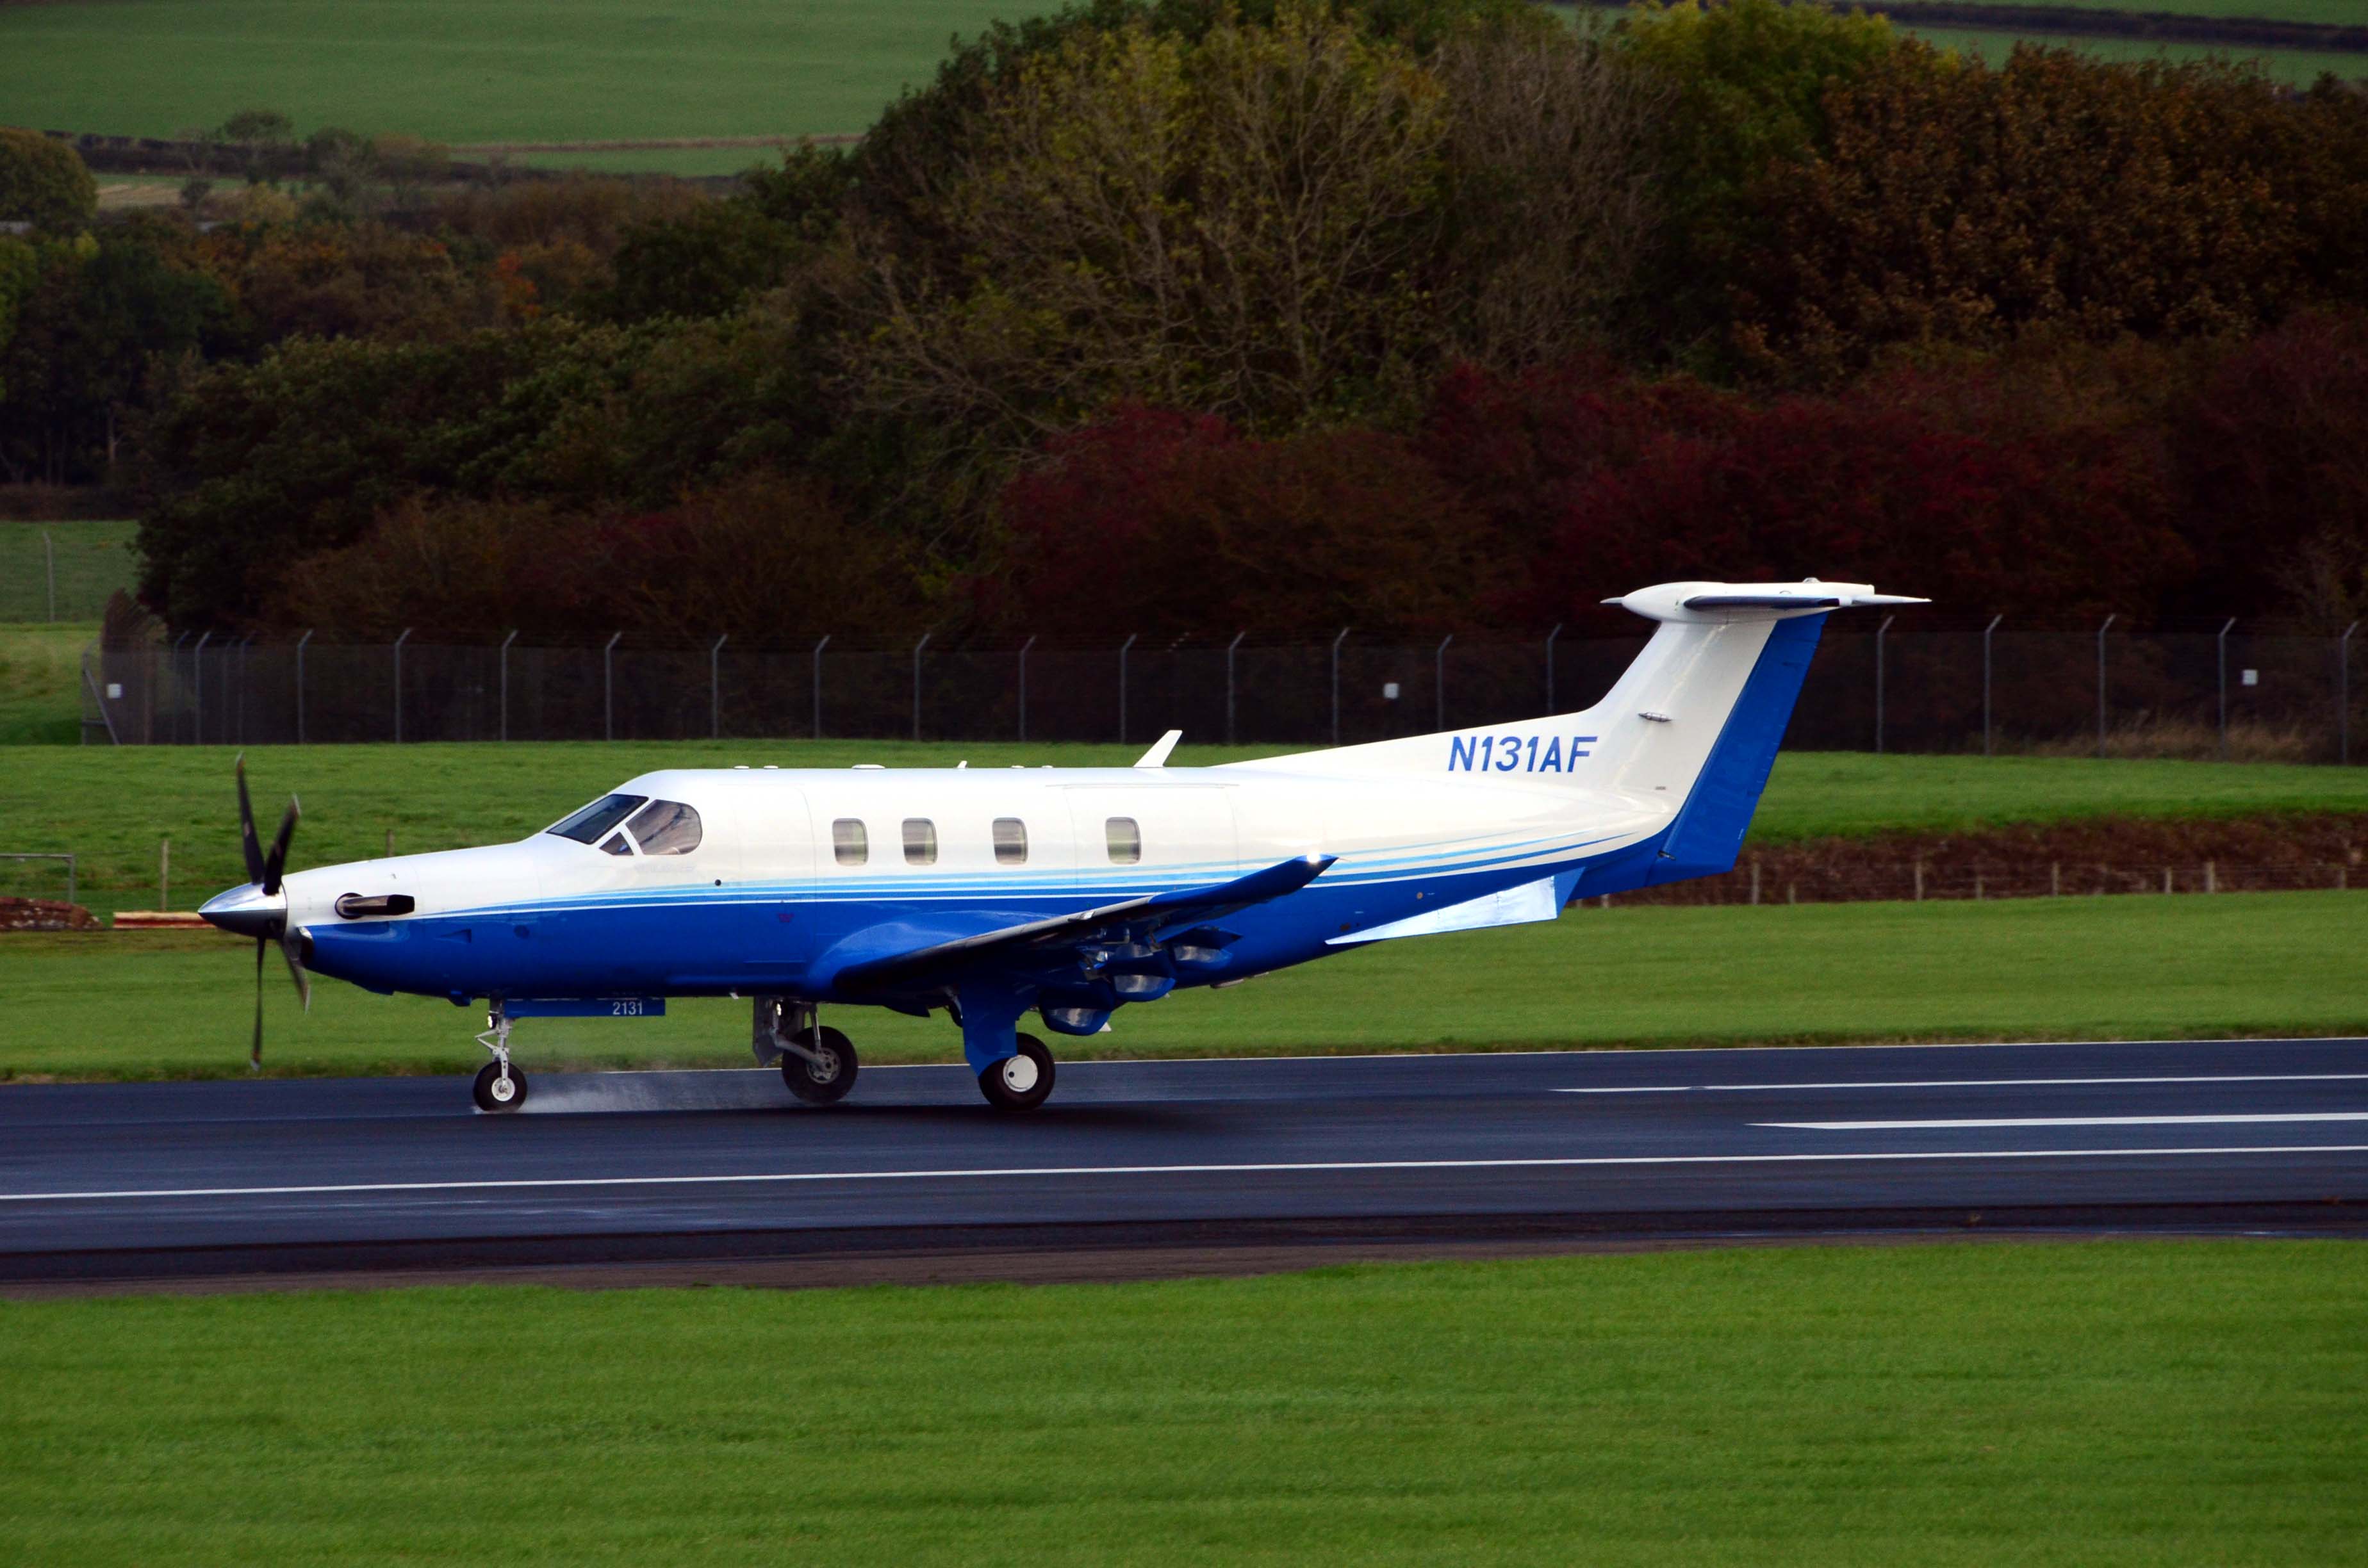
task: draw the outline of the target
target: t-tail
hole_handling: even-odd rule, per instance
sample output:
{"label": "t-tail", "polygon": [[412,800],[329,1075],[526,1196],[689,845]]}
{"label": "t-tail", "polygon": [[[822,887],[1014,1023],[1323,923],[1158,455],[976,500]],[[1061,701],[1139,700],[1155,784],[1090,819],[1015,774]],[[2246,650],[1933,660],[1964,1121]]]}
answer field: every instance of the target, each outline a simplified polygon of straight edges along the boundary
{"label": "t-tail", "polygon": [[1837,609],[1919,604],[1928,600],[1877,593],[1871,585],[1807,580],[1793,583],[1684,582],[1658,585],[1605,601],[1659,623],[1650,642],[1600,702],[1578,712],[1268,759],[1255,767],[1335,775],[1445,776],[1530,789],[1560,788],[1658,806],[1673,814],[1652,863],[1634,879],[1645,885],[1731,869],[1768,778],[1827,614]]}

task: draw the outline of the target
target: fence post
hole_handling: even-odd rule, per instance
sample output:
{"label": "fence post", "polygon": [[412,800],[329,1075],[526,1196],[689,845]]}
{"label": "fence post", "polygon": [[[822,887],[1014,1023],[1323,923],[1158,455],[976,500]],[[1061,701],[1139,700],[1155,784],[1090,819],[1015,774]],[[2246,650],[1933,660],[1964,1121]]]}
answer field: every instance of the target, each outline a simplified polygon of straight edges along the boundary
{"label": "fence post", "polygon": [[52,535],[46,528],[43,533],[47,590],[47,619],[52,623],[57,619],[55,599],[54,551]]}
{"label": "fence post", "polygon": [[1565,625],[1558,622],[1548,634],[1545,642],[1545,713],[1550,716],[1556,711],[1555,695],[1556,691],[1555,670],[1555,643]]}
{"label": "fence post", "polygon": [[1992,710],[1993,670],[1992,643],[1993,632],[2003,619],[2002,613],[1994,616],[1983,633],[1983,716],[1984,756],[1993,756],[1992,734]]}
{"label": "fence post", "polygon": [[2339,763],[2349,765],[2349,700],[2348,690],[2349,644],[2360,623],[2356,620],[2341,634],[2338,643],[2338,680]]}
{"label": "fence post", "polygon": [[1331,744],[1336,747],[1340,744],[1340,712],[1339,658],[1341,646],[1353,629],[1344,627],[1331,645],[1330,674]]}
{"label": "fence post", "polygon": [[1888,614],[1878,627],[1875,638],[1875,699],[1874,751],[1878,756],[1884,753],[1885,688],[1885,636],[1896,617]]}
{"label": "fence post", "polygon": [[306,722],[305,709],[306,688],[306,646],[315,631],[309,627],[295,647],[295,710],[297,744],[301,745],[306,743]]}
{"label": "fence post", "polygon": [[1227,645],[1225,658],[1226,686],[1226,744],[1236,744],[1235,665],[1235,651],[1247,635],[1246,631],[1237,631],[1236,635]]}
{"label": "fence post", "polygon": [[1129,652],[1140,635],[1132,632],[1118,653],[1119,683],[1118,722],[1118,737],[1121,744],[1125,743],[1128,713],[1128,674]]}
{"label": "fence post", "polygon": [[236,702],[232,720],[234,744],[245,744],[245,720],[249,706],[251,648],[254,638],[250,635],[237,643],[236,685]]}
{"label": "fence post", "polygon": [[2108,616],[2097,633],[2097,699],[2098,755],[2100,759],[2105,756],[2107,749],[2107,695],[2106,683],[2107,665],[2106,638],[2111,627],[2118,618],[2118,612]]}
{"label": "fence post", "polygon": [[519,633],[514,629],[508,632],[499,649],[498,660],[499,710],[499,739],[506,743],[508,738],[508,704],[509,686],[507,671],[507,662],[510,646]]}
{"label": "fence post", "polygon": [[403,687],[402,676],[403,646],[415,629],[405,628],[393,645],[394,742],[399,744],[403,743]]}
{"label": "fence post", "polygon": [[727,641],[729,633],[719,636],[711,649],[711,739],[720,739],[720,651]]}
{"label": "fence post", "polygon": [[2216,638],[2218,734],[2217,753],[2219,760],[2226,761],[2227,757],[2227,676],[2226,639],[2237,619],[2230,617],[2224,624]]}
{"label": "fence post", "polygon": [[912,738],[917,742],[922,738],[922,661],[923,652],[934,631],[923,632],[913,652],[913,728]]}
{"label": "fence post", "polygon": [[[177,683],[180,674],[178,657],[182,643],[187,640],[188,634],[186,631],[175,638],[165,663],[169,673],[173,674]],[[175,740],[178,742],[180,730],[176,707],[173,727]],[[150,703],[153,708],[154,698],[153,687],[155,684],[152,669]]]}
{"label": "fence post", "polygon": [[192,744],[202,744],[202,728],[203,675],[202,652],[211,636],[211,631],[201,634],[192,652],[193,682],[192,722]]}
{"label": "fence post", "polygon": [[1026,725],[1028,697],[1027,664],[1029,652],[1037,638],[1035,633],[1026,639],[1018,653],[1018,739],[1023,743],[1027,737]]}
{"label": "fence post", "polygon": [[818,740],[822,737],[823,700],[823,653],[832,636],[826,633],[815,645],[812,653],[813,667],[813,738]]}
{"label": "fence post", "polygon": [[604,740],[613,742],[613,650],[621,637],[621,631],[614,631],[603,649],[604,687]]}
{"label": "fence post", "polygon": [[1453,633],[1444,636],[1435,653],[1435,676],[1436,731],[1445,731],[1448,727],[1445,721],[1445,658],[1448,646],[1453,642]]}

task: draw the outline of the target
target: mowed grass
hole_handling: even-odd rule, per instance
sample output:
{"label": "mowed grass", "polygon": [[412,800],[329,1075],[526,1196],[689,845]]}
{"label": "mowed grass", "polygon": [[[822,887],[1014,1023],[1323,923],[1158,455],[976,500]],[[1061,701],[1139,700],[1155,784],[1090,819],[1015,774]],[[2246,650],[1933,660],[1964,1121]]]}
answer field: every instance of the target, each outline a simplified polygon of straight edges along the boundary
{"label": "mowed grass", "polygon": [[[1051,1042],[1067,1059],[1989,1039],[2084,1039],[2368,1034],[2368,981],[2357,962],[2368,894],[2325,892],[1906,903],[1577,909],[1549,924],[1382,943],[1220,991],[1195,990],[1120,1011],[1109,1034]],[[254,995],[252,945],[213,933],[0,937],[0,1079],[243,1075]],[[473,1072],[482,1015],[429,997],[380,997],[320,980],[308,1017],[273,956],[266,965],[267,1071],[289,1074]],[[530,1019],[513,1040],[523,1066],[748,1066],[746,1002],[677,999],[662,1020]],[[825,1010],[871,1063],[958,1061],[960,1035],[951,1022],[844,1006]]]}
{"label": "mowed grass", "polygon": [[[455,143],[861,132],[904,87],[928,81],[954,34],[975,36],[993,17],[1031,15],[1035,0],[378,0],[364,6],[324,0],[90,0],[81,4],[0,6],[0,112],[12,124],[167,137],[255,107],[289,113],[303,134],[328,124],[368,132],[402,131]],[[761,160],[761,153],[741,152],[730,168]]]}
{"label": "mowed grass", "polygon": [[[291,792],[304,804],[291,864],[301,869],[382,854],[391,830],[398,854],[520,839],[639,772],[662,767],[758,766],[841,767],[863,761],[899,767],[1129,764],[1142,746],[966,743],[737,741],[667,743],[543,743],[252,748],[246,753],[258,816],[267,834]],[[2097,815],[2223,816],[2303,811],[2368,812],[2368,768],[2143,760],[1790,753],[1781,755],[1752,833],[1759,845],[1897,831],[1948,831]],[[160,839],[172,839],[173,904],[183,909],[244,879],[237,844],[232,749],[217,747],[60,747],[0,749],[0,850],[71,852],[79,856],[85,902],[98,909],[155,905]],[[1175,764],[1205,765],[1285,750],[1199,745],[1188,735]],[[50,870],[15,872],[0,862],[0,892],[56,892]],[[65,701],[44,722],[75,722],[78,710]]]}
{"label": "mowed grass", "polygon": [[2353,1243],[2238,1242],[1721,1250],[1482,1264],[1368,1266],[1258,1278],[1106,1286],[566,1292],[517,1287],[0,1304],[9,1374],[0,1381],[0,1555],[23,1563],[482,1562],[1177,1563],[2341,1564],[2368,1559],[2368,1250]]}

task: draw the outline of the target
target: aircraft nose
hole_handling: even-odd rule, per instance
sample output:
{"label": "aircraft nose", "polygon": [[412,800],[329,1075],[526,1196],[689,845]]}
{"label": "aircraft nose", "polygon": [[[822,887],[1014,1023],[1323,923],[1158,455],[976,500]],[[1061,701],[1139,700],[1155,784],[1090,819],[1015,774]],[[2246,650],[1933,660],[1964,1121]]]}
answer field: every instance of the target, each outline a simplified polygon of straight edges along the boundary
{"label": "aircraft nose", "polygon": [[277,935],[285,924],[287,904],[284,893],[265,894],[258,883],[248,883],[216,895],[199,907],[200,916],[218,927],[242,936],[261,937]]}

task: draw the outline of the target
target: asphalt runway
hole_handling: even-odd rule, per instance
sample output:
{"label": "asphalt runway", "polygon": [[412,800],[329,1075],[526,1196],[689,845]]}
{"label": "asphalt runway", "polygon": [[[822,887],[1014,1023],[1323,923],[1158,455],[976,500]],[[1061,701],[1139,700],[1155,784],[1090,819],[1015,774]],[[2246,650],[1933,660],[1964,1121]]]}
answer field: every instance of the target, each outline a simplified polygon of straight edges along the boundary
{"label": "asphalt runway", "polygon": [[849,1101],[820,1110],[794,1102],[772,1070],[533,1075],[527,1110],[500,1118],[473,1111],[465,1077],[0,1087],[0,1282],[54,1282],[726,1262],[1246,1248],[1304,1255],[1348,1244],[1548,1249],[1575,1243],[1989,1231],[2368,1233],[2368,1040],[1260,1059],[1063,1064],[1053,1101],[1031,1117],[997,1116],[959,1067],[865,1068]]}

